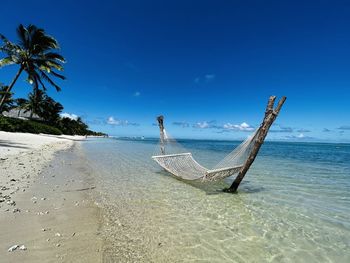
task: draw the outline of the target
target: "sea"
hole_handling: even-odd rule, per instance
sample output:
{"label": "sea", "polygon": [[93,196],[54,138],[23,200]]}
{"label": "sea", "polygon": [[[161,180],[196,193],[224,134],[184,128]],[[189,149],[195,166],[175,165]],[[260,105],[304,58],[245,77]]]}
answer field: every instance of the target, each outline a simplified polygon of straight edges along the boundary
{"label": "sea", "polygon": [[[216,183],[189,182],[177,179],[157,165],[151,158],[159,146],[157,140],[146,140],[106,138],[108,139],[90,139],[82,143],[80,147],[94,176],[95,191],[93,195],[95,202],[101,209],[101,221],[100,234],[104,241],[103,256],[104,262],[309,262],[350,262],[350,144],[278,142],[265,142],[260,151],[258,156],[235,194],[226,193],[221,190],[230,186],[234,178],[228,178]],[[208,168],[213,167],[241,142],[235,141],[191,140],[178,141],[188,150],[199,163]]]}

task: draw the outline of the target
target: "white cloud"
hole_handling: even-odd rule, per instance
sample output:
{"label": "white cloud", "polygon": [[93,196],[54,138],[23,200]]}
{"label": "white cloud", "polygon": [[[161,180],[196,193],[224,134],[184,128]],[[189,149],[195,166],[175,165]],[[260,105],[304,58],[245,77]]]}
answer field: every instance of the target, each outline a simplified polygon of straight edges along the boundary
{"label": "white cloud", "polygon": [[291,135],[283,137],[286,139],[297,140],[312,140],[316,139],[314,137],[306,136],[302,133],[297,134],[299,135]]}
{"label": "white cloud", "polygon": [[107,123],[111,125],[120,125],[121,123],[121,121],[117,120],[112,116],[111,116],[107,119]]}
{"label": "white cloud", "polygon": [[301,132],[298,136],[297,134],[297,138],[304,138],[306,136],[302,133]]}
{"label": "white cloud", "polygon": [[142,94],[138,91],[136,91],[133,95],[133,96],[138,97]]}
{"label": "white cloud", "polygon": [[197,122],[196,125],[195,123],[193,127],[202,129],[209,128],[210,124],[209,126],[209,123],[206,121],[202,122]]}
{"label": "white cloud", "polygon": [[137,123],[130,122],[127,120],[121,120],[117,119],[112,116],[111,116],[107,119],[106,123],[110,125],[117,126],[129,126],[127,125],[135,126],[139,126],[139,124]]}
{"label": "white cloud", "polygon": [[77,120],[78,118],[78,116],[76,114],[62,113],[59,115],[63,118],[68,118],[73,120]]}
{"label": "white cloud", "polygon": [[253,131],[254,129],[254,128],[245,122],[244,122],[240,124],[238,124],[240,125],[236,124],[227,123],[223,125],[223,128],[228,130],[245,131]]}

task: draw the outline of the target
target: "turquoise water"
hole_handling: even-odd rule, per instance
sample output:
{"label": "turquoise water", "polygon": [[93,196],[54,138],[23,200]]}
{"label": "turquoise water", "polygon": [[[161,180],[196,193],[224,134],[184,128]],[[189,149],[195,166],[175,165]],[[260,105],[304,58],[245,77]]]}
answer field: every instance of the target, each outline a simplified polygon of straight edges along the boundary
{"label": "turquoise water", "polygon": [[[220,190],[230,185],[232,179],[212,184],[190,184],[176,179],[158,167],[150,157],[155,151],[156,141],[131,141],[111,139],[101,139],[87,141],[81,145],[96,175],[96,199],[103,212],[102,235],[105,240],[104,257],[105,262],[304,262],[350,262],[350,144],[290,143],[266,142],[260,153],[240,187],[238,194],[226,194]],[[180,142],[192,153],[198,162],[209,168],[213,166],[229,152],[239,142],[185,140]]]}

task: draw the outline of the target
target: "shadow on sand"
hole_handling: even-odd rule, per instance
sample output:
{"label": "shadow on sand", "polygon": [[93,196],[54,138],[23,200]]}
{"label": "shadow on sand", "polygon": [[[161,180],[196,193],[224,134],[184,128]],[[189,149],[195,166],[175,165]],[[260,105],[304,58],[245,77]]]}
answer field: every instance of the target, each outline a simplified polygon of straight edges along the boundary
{"label": "shadow on sand", "polygon": [[30,149],[32,148],[25,145],[27,144],[17,143],[7,140],[0,140],[0,147],[6,147],[17,148],[26,149]]}

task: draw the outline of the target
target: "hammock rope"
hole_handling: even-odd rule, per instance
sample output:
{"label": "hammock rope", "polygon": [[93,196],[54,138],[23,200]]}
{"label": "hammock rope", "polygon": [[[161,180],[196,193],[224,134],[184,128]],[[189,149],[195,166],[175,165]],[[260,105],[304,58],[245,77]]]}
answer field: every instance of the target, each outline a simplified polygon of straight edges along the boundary
{"label": "hammock rope", "polygon": [[[164,128],[161,134],[165,134],[165,137],[161,138],[161,146],[157,149],[161,149],[161,154],[152,156],[152,159],[156,161],[159,165],[172,174],[177,177],[186,180],[217,181],[233,175],[239,172],[247,158],[256,140],[259,129],[258,129],[250,136],[239,145],[221,161],[211,169],[208,169],[201,165],[193,158],[192,153],[187,151],[167,134]],[[166,153],[165,155],[164,146],[166,146]]]}

